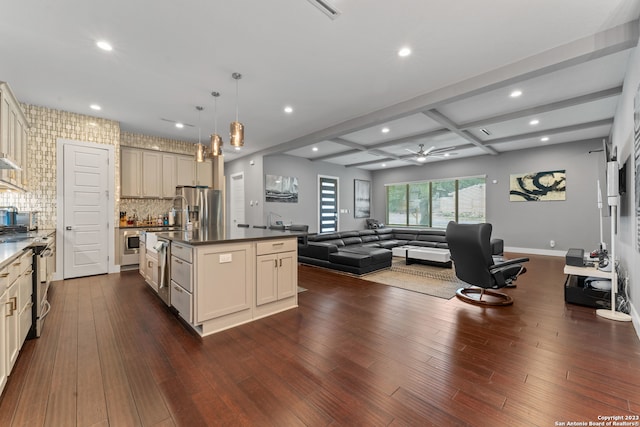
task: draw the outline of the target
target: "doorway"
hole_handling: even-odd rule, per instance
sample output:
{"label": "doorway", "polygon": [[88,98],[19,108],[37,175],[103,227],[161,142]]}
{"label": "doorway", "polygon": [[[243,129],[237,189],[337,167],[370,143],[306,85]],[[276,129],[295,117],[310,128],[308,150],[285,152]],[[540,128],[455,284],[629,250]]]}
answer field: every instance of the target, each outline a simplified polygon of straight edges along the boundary
{"label": "doorway", "polygon": [[114,218],[114,147],[109,145],[67,140],[58,140],[57,155],[58,160],[57,167],[58,178],[57,189],[57,234],[62,243],[58,245],[57,270],[60,276],[55,279],[64,279],[101,274],[116,271],[110,254],[114,253],[114,227],[112,219]]}
{"label": "doorway", "polygon": [[245,224],[245,198],[244,177],[244,173],[240,172],[230,176],[231,180],[230,189],[230,205],[231,227],[235,228],[239,224]]}
{"label": "doorway", "polygon": [[338,231],[338,177],[320,176],[318,178],[319,185],[318,194],[318,199],[319,213],[318,211],[319,224],[318,233],[334,232]]}

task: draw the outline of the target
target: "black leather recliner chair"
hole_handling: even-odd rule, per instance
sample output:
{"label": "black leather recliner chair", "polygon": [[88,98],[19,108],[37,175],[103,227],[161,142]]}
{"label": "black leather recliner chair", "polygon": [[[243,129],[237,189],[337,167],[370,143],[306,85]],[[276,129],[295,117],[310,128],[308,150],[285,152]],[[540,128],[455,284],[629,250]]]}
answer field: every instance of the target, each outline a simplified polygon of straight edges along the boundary
{"label": "black leather recliner chair", "polygon": [[[504,305],[511,305],[514,301],[509,295],[492,290],[510,286],[515,279],[526,270],[521,264],[530,260],[524,257],[495,263],[492,255],[491,242],[492,225],[487,223],[477,224],[460,224],[452,221],[447,225],[446,237],[457,277],[471,286],[460,288],[456,294],[460,300],[474,304],[499,306]],[[483,299],[486,295],[489,298]]]}

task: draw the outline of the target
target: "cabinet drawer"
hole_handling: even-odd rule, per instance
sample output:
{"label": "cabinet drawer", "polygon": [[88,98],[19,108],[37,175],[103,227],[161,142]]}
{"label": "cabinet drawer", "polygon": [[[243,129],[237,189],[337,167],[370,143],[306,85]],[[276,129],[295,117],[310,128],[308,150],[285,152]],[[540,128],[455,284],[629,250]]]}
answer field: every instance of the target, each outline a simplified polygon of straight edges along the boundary
{"label": "cabinet drawer", "polygon": [[8,267],[1,270],[0,271],[0,294],[4,293],[4,292],[10,285],[10,274],[9,269]]}
{"label": "cabinet drawer", "polygon": [[192,264],[189,263],[172,255],[171,260],[171,279],[190,292],[194,291],[193,290],[192,281]]}
{"label": "cabinet drawer", "polygon": [[171,243],[171,255],[191,263],[193,262],[193,252],[191,247],[180,245],[181,244]]}
{"label": "cabinet drawer", "polygon": [[190,323],[193,323],[193,307],[192,294],[180,286],[175,282],[171,280],[171,294],[170,298],[171,304],[178,312],[183,319]]}
{"label": "cabinet drawer", "polygon": [[23,255],[21,255],[19,259],[20,263],[20,267],[19,272],[22,273],[26,272],[27,270],[31,268],[33,261],[33,253],[31,250],[27,250]]}
{"label": "cabinet drawer", "polygon": [[288,251],[292,251],[297,249],[297,239],[293,238],[285,240],[270,240],[259,242],[257,244],[257,255],[269,254]]}
{"label": "cabinet drawer", "polygon": [[20,310],[27,304],[31,303],[32,299],[33,288],[32,281],[32,271],[30,270],[21,275],[19,279],[19,294],[18,299],[20,306],[21,304]]}

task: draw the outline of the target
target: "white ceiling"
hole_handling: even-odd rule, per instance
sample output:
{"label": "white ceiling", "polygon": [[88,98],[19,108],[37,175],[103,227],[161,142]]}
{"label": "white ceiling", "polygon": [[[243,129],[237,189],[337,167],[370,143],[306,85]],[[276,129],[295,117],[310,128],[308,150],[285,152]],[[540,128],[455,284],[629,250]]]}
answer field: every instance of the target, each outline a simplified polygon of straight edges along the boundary
{"label": "white ceiling", "polygon": [[[270,154],[281,153],[368,169],[418,164],[406,149],[454,147],[455,158],[484,155],[550,144],[605,137],[609,134],[630,51],[637,43],[640,2],[633,0],[560,0],[515,1],[501,0],[439,2],[411,0],[326,0],[342,13],[333,21],[306,0],[201,0],[137,2],[118,0],[99,3],[76,0],[22,0],[3,3],[0,19],[0,81],[7,81],[21,102],[117,120],[124,131],[197,142],[199,127],[205,141],[214,128],[212,90],[222,92],[218,102],[218,131],[228,145],[228,123],[235,119],[236,85],[230,74],[243,73],[238,85],[239,120],[245,124],[245,146],[239,153],[225,148],[226,161],[256,153]],[[109,40],[115,49],[108,53],[95,48],[96,40]],[[403,45],[412,48],[412,55],[401,59],[396,53]],[[171,120],[194,125],[178,130]],[[524,94],[515,100],[508,95],[515,88]],[[93,102],[103,106],[99,114],[88,108]],[[292,105],[294,113],[284,114],[284,105]],[[535,117],[541,122],[534,127],[528,122]],[[205,108],[200,117],[195,108],[199,105]],[[443,156],[426,161],[447,161]]]}

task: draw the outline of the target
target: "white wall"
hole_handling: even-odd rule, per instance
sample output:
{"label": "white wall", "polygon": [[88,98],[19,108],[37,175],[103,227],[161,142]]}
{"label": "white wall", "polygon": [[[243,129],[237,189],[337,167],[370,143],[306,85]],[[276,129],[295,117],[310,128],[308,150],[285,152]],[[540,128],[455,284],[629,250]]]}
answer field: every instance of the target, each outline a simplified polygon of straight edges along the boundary
{"label": "white wall", "polygon": [[623,93],[616,112],[614,124],[612,131],[612,141],[617,150],[620,167],[626,160],[627,164],[627,193],[622,196],[620,203],[620,211],[618,232],[616,236],[616,246],[617,256],[620,260],[620,265],[627,271],[629,279],[629,290],[633,320],[636,331],[640,338],[640,254],[637,247],[638,226],[634,207],[640,203],[635,194],[634,185],[639,166],[634,163],[634,150],[633,123],[634,99],[640,83],[640,50],[636,47],[630,56],[626,75],[623,87]]}

